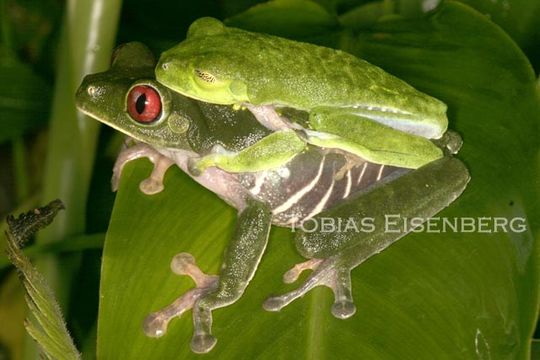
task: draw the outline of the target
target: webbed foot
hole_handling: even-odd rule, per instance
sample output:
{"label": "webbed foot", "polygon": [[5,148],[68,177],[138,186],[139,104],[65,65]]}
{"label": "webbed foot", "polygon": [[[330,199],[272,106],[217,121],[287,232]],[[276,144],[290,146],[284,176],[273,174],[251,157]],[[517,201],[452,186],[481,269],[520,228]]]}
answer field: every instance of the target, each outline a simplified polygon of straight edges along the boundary
{"label": "webbed foot", "polygon": [[197,301],[204,295],[216,289],[218,282],[218,276],[208,275],[202,272],[195,263],[195,260],[191,254],[187,253],[180,253],[175,256],[171,262],[171,270],[178,275],[187,275],[191,277],[195,283],[196,287],[188,291],[177,299],[172,303],[159,311],[150,314],[144,319],[143,327],[145,334],[150,337],[161,337],[166,333],[168,324],[174,317],[180,317],[183,313],[192,308]]}
{"label": "webbed foot", "polygon": [[111,182],[113,191],[117,191],[119,184],[121,174],[126,163],[133,160],[144,157],[147,157],[154,165],[151,175],[140,183],[139,187],[142,192],[148,195],[156,194],[162,191],[164,187],[163,182],[164,176],[169,167],[175,163],[172,160],[164,156],[153,148],[146,144],[142,143],[137,143],[136,145],[123,149],[116,160],[113,170],[113,175]]}
{"label": "webbed foot", "polygon": [[352,296],[350,275],[351,267],[341,263],[338,257],[333,257],[326,259],[313,259],[296,265],[284,274],[283,279],[285,283],[291,283],[297,280],[300,274],[307,269],[314,270],[299,288],[279,296],[274,296],[267,299],[263,304],[263,308],[268,311],[278,311],[289,304],[296,299],[302,296],[315,287],[322,285],[330,288],[334,291],[335,300],[332,306],[332,313],[336,318],[345,319],[351,317],[356,312],[356,308],[353,302]]}

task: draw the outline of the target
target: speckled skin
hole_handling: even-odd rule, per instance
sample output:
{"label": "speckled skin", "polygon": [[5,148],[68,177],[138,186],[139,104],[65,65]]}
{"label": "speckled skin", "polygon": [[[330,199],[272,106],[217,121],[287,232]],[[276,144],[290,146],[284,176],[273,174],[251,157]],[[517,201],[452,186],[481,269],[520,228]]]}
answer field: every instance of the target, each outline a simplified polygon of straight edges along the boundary
{"label": "speckled skin", "polygon": [[[238,209],[237,227],[224,255],[219,277],[204,274],[198,269],[192,256],[185,253],[177,254],[170,265],[174,273],[192,276],[196,286],[166,307],[147,316],[142,327],[148,336],[157,337],[164,335],[170,320],[193,308],[194,331],[190,347],[197,353],[209,352],[218,341],[212,334],[212,310],[233,304],[240,298],[254,275],[266,247],[271,224],[297,226],[307,219],[352,219],[359,225],[363,217],[373,216],[380,220],[387,212],[400,213],[405,217],[430,217],[446,207],[462,193],[469,179],[468,171],[460,161],[448,155],[415,171],[374,164],[344,152],[308,146],[284,165],[255,172],[228,172],[213,166],[195,175],[190,170],[190,162],[205,154],[227,151],[234,155],[275,134],[258,123],[249,111],[234,111],[230,106],[201,103],[172,92],[153,79],[151,70],[154,64],[151,54],[142,44],[130,43],[119,49],[110,71],[87,76],[76,94],[78,108],[101,121],[133,137],[139,142],[120,154],[114,169],[113,186],[117,184],[124,164],[136,158],[147,157],[156,165],[150,177],[141,183],[141,190],[148,195],[162,190],[164,172],[174,163],[200,183]],[[298,251],[309,260],[292,268],[283,279],[288,282],[295,281],[304,269],[314,270],[299,288],[283,295],[271,297],[262,305],[266,310],[277,311],[318,285],[330,287],[335,293],[332,315],[342,319],[352,316],[355,311],[352,295],[350,273],[352,269],[406,235],[407,231],[388,233],[379,224],[375,230],[367,233],[310,231],[297,228],[295,238]],[[159,93],[163,103],[162,117],[155,123],[146,125],[136,123],[126,112],[127,94],[132,87],[140,84],[151,86]],[[443,141],[440,146],[454,150]],[[450,137],[449,142],[456,143],[455,138]]]}
{"label": "speckled skin", "polygon": [[[403,81],[387,73],[381,69],[361,59],[342,51],[286,39],[270,35],[250,32],[224,26],[220,21],[210,18],[201,18],[191,25],[186,40],[162,54],[156,69],[156,79],[163,84],[185,95],[205,101],[224,104],[247,103],[258,105],[270,104],[279,107],[283,106],[308,111],[321,107],[342,108],[360,108],[376,117],[389,117],[384,122],[392,124],[401,122],[410,123],[410,127],[428,127],[425,138],[439,138],[447,128],[446,105],[438,100],[418,91]],[[200,73],[209,74],[215,81],[209,86],[200,81]]]}

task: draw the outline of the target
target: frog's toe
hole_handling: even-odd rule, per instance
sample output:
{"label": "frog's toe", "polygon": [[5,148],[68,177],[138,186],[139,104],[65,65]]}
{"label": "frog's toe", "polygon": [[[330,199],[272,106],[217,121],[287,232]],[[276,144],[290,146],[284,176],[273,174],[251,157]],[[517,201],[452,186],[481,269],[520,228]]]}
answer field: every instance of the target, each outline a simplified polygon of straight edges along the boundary
{"label": "frog's toe", "polygon": [[116,172],[113,172],[113,175],[111,179],[111,188],[113,192],[116,192],[118,189],[119,188],[120,174]]}
{"label": "frog's toe", "polygon": [[314,287],[320,285],[317,279],[312,274],[300,287],[294,290],[289,292],[282,295],[269,297],[263,304],[263,308],[268,311],[279,311],[297,298],[301,297]]}
{"label": "frog's toe", "polygon": [[203,288],[210,287],[216,284],[219,276],[213,275],[208,275],[203,272],[195,263],[195,258],[191,254],[187,253],[180,253],[175,256],[171,262],[170,266],[172,271],[179,275],[186,275],[191,277],[195,283],[198,288]]}
{"label": "frog's toe", "polygon": [[202,272],[195,263],[194,257],[188,253],[180,253],[175,256],[171,262],[171,270],[176,274],[189,276],[194,280],[196,287],[188,291],[178,298],[171,304],[156,312],[149,314],[145,319],[143,325],[143,329],[146,335],[150,337],[158,337],[162,336],[166,333],[169,322],[175,317],[179,317],[185,312],[193,308],[194,304],[202,297],[216,289],[218,284],[218,276],[208,275]]}
{"label": "frog's toe", "polygon": [[331,313],[337,318],[342,319],[346,319],[354,315],[356,311],[356,307],[352,301],[344,300],[342,301],[336,301],[332,306]]}
{"label": "frog's toe", "polygon": [[177,253],[172,260],[170,266],[172,271],[176,274],[181,275],[185,275],[189,274],[192,270],[195,265],[195,258],[191,254],[187,253]]}
{"label": "frog's toe", "polygon": [[168,321],[161,312],[157,312],[148,315],[145,319],[143,324],[143,328],[144,332],[147,336],[157,338],[162,336],[166,333],[167,329]]}
{"label": "frog's toe", "polygon": [[285,281],[296,279],[301,272],[307,269],[312,269],[314,270],[301,286],[296,289],[285,294],[268,298],[263,304],[263,308],[268,311],[278,311],[296,299],[301,297],[315,287],[323,285],[332,289],[334,293],[335,299],[331,312],[336,318],[343,319],[349,318],[356,312],[356,308],[353,302],[352,296],[350,276],[350,267],[341,263],[337,257],[323,260],[314,259],[297,265],[287,272],[284,277]]}
{"label": "frog's toe", "polygon": [[286,283],[292,283],[296,281],[303,271],[308,270],[313,270],[321,263],[322,259],[312,259],[295,265],[290,269],[283,275],[283,281]]}
{"label": "frog's toe", "polygon": [[210,351],[214,347],[217,342],[216,338],[210,334],[195,334],[192,339],[191,344],[191,348],[194,353],[206,353]]}
{"label": "frog's toe", "polygon": [[166,171],[175,163],[172,160],[159,154],[149,158],[153,163],[155,165],[149,178],[146,179],[141,182],[139,187],[142,192],[148,195],[152,195],[161,192],[164,188],[163,182]]}
{"label": "frog's toe", "polygon": [[164,188],[162,181],[160,181],[151,177],[142,181],[139,186],[140,191],[147,195],[153,195],[158,193],[162,191]]}
{"label": "frog's toe", "polygon": [[180,317],[185,312],[193,308],[194,305],[201,297],[215,289],[217,285],[217,279],[207,287],[198,287],[190,290],[178,298],[172,303],[159,311],[149,314],[145,319],[143,323],[143,329],[146,335],[150,337],[162,337],[167,331],[168,324],[174,317]]}
{"label": "frog's toe", "polygon": [[264,310],[275,312],[280,311],[283,307],[287,305],[286,301],[280,296],[273,296],[275,297],[270,297],[264,301],[263,306]]}

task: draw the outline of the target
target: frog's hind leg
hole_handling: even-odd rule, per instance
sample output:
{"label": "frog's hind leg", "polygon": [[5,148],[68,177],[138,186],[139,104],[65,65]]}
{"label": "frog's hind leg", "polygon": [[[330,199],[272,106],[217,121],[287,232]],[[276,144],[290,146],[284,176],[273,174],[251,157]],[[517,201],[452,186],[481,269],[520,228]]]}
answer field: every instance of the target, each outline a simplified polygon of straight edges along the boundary
{"label": "frog's hind leg", "polygon": [[350,275],[351,267],[343,263],[336,257],[325,259],[313,259],[296,265],[284,274],[284,282],[289,283],[295,281],[303,270],[311,269],[313,272],[300,287],[292,291],[279,296],[270,297],[263,303],[263,308],[268,311],[278,311],[296,299],[303,296],[313,288],[320,285],[328,287],[333,291],[335,300],[331,310],[333,315],[338,318],[343,319],[349,318],[356,312],[356,308],[353,302],[351,286],[351,279]]}
{"label": "frog's hind leg", "polygon": [[266,247],[271,222],[271,212],[267,205],[252,199],[248,199],[246,208],[241,211],[239,215],[236,232],[226,251],[219,277],[218,285],[215,290],[204,295],[198,300],[193,308],[193,316],[194,332],[191,344],[192,351],[196,353],[207,353],[213,348],[217,340],[212,334],[212,311],[216,309],[230,305],[241,297],[254,274]]}
{"label": "frog's hind leg", "polygon": [[166,333],[168,324],[174,317],[180,317],[183,313],[192,308],[196,301],[206,294],[216,289],[218,282],[218,276],[210,275],[205,274],[198,268],[192,255],[188,253],[180,253],[175,256],[171,263],[171,270],[178,275],[187,275],[191,277],[197,286],[190,290],[178,298],[172,303],[164,308],[147,316],[144,321],[143,328],[146,335],[150,337],[161,337]]}
{"label": "frog's hind leg", "polygon": [[[344,320],[356,313],[352,297],[350,271],[371,257],[379,253],[400,239],[414,228],[411,224],[405,226],[408,219],[414,218],[427,220],[453,202],[464,190],[469,180],[469,174],[463,163],[457,159],[448,156],[408,173],[396,179],[359,196],[351,198],[337,206],[310,218],[318,224],[333,218],[334,223],[361,224],[364,219],[372,219],[372,230],[360,231],[360,225],[343,228],[336,228],[331,231],[306,231],[302,229],[296,232],[296,246],[301,255],[311,260],[298,265],[286,273],[284,280],[288,282],[296,280],[302,271],[309,269],[314,270],[299,288],[279,296],[270,297],[263,305],[266,310],[278,311],[313,288],[321,285],[329,287],[334,291],[335,301],[332,307],[333,315]],[[392,228],[388,231],[387,216],[392,215]]]}

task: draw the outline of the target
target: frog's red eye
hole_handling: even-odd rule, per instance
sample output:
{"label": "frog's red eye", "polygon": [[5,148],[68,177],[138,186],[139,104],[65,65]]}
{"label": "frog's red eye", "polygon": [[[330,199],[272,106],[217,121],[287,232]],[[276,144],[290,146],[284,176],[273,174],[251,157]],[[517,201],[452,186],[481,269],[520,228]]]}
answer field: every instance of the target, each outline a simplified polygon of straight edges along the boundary
{"label": "frog's red eye", "polygon": [[140,85],[134,87],[131,89],[127,98],[127,108],[130,116],[139,123],[149,124],[159,119],[161,113],[162,105],[160,95],[152,86]]}

